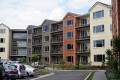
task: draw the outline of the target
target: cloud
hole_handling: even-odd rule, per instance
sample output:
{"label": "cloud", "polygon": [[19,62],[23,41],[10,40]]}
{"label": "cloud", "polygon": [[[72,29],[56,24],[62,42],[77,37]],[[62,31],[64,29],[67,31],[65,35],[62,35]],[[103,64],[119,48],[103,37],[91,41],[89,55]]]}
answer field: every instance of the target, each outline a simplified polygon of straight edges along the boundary
{"label": "cloud", "polygon": [[[97,0],[0,0],[0,23],[4,23],[5,24],[11,28],[20,29],[18,28],[27,29],[25,28],[29,25],[40,25],[44,20],[45,19],[49,19],[56,20],[56,21],[60,20],[64,17],[67,12],[69,12],[86,13],[87,11]],[[111,3],[110,1],[112,0],[100,0],[98,1],[110,4]]]}

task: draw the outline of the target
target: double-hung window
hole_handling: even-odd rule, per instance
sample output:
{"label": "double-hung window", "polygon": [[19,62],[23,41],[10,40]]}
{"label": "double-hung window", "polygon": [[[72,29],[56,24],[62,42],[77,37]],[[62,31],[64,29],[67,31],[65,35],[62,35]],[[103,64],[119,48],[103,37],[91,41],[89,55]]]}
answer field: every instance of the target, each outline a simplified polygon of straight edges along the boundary
{"label": "double-hung window", "polygon": [[99,10],[101,11],[94,12],[93,15],[93,19],[100,18],[104,17],[104,10]]}
{"label": "double-hung window", "polygon": [[112,32],[112,24],[110,24],[110,32]]}
{"label": "double-hung window", "polygon": [[46,51],[44,52],[49,51],[49,46],[43,46],[43,51]]}
{"label": "double-hung window", "polygon": [[43,29],[44,33],[46,31],[49,31],[49,26],[44,26]]}
{"label": "double-hung window", "polygon": [[105,44],[104,40],[94,40],[94,47],[104,47],[104,43]]}
{"label": "double-hung window", "polygon": [[5,33],[5,29],[0,29],[0,34],[4,34]]}
{"label": "double-hung window", "polygon": [[1,47],[0,48],[0,52],[5,52],[5,48]]}
{"label": "double-hung window", "polygon": [[0,43],[5,43],[5,38],[0,38]]}
{"label": "double-hung window", "polygon": [[73,49],[73,44],[67,44],[66,46],[66,50],[70,50]]}
{"label": "double-hung window", "polygon": [[73,20],[67,20],[66,22],[66,26],[72,26],[73,24]]}
{"label": "double-hung window", "polygon": [[66,56],[66,61],[69,62],[73,62],[73,56]]}
{"label": "double-hung window", "polygon": [[104,25],[97,25],[99,26],[94,26],[93,29],[93,33],[104,32]]}
{"label": "double-hung window", "polygon": [[73,37],[73,32],[67,32],[66,34],[66,38],[70,38]]}
{"label": "double-hung window", "polygon": [[105,61],[105,55],[94,55],[94,62],[101,62]]}
{"label": "double-hung window", "polygon": [[44,36],[43,39],[44,43],[45,42],[49,41],[49,36]]}

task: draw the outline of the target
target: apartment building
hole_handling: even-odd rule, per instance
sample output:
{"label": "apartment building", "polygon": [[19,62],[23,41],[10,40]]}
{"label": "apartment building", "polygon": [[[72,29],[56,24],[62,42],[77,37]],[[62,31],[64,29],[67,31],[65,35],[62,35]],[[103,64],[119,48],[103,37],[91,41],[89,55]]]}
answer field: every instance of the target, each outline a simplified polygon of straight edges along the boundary
{"label": "apartment building", "polygon": [[42,29],[42,58],[43,62],[47,62],[52,63],[49,61],[51,61],[50,57],[51,43],[51,24],[55,22],[56,21],[45,19],[42,23],[41,25]]}
{"label": "apartment building", "polygon": [[27,30],[23,29],[11,29],[11,31],[10,35],[11,35],[10,39],[11,43],[10,41],[11,44],[10,49],[11,47],[10,59],[13,60],[18,60],[18,61],[22,59],[20,58],[24,59],[25,63],[28,59],[27,54]]}
{"label": "apartment building", "polygon": [[9,59],[10,49],[10,41],[9,38],[10,40],[10,36],[9,33],[10,35],[10,31],[9,27],[2,23],[0,25],[0,59]]}
{"label": "apartment building", "polygon": [[74,34],[76,34],[75,38],[76,42],[76,52],[77,60],[78,62],[76,63],[80,63],[86,65],[89,63],[90,63],[91,59],[90,61],[90,52],[91,54],[90,49],[90,44],[91,46],[90,41],[90,14],[88,13],[86,14],[80,15],[77,19],[78,22],[77,23],[75,27],[76,31],[75,29],[76,33]]}
{"label": "apartment building", "polygon": [[35,28],[39,26],[29,25],[26,30],[28,31],[27,36],[27,54],[28,58],[27,62],[30,62],[30,58],[32,55],[32,48],[33,50],[32,45],[32,36],[34,33],[33,32],[33,28]]}
{"label": "apartment building", "polygon": [[52,23],[51,26],[51,41],[50,39],[51,43],[51,48],[50,53],[51,63],[53,64],[57,64],[61,63],[59,62],[63,60],[63,21],[59,21],[59,22]]}
{"label": "apartment building", "polygon": [[75,35],[76,37],[76,32],[75,28],[76,24],[78,21],[77,22],[77,17],[80,15],[78,14],[68,12],[63,19],[63,59],[65,60],[66,64],[76,64],[76,56],[77,58],[76,53],[76,40]]}
{"label": "apartment building", "polygon": [[37,27],[33,28],[32,35],[32,54],[35,54],[39,56],[39,60],[42,56],[42,27],[40,26],[35,26]]}
{"label": "apartment building", "polygon": [[120,14],[119,16],[120,12],[120,0],[112,0],[112,11],[111,16],[112,14],[112,19],[113,33],[113,37],[120,36]]}
{"label": "apartment building", "polygon": [[100,2],[96,2],[89,10],[90,16],[90,45],[91,43],[90,47],[90,51],[91,65],[101,65],[104,60],[105,62],[105,57],[106,57],[105,53],[106,49],[111,49],[112,33],[112,21],[111,10],[111,6]]}

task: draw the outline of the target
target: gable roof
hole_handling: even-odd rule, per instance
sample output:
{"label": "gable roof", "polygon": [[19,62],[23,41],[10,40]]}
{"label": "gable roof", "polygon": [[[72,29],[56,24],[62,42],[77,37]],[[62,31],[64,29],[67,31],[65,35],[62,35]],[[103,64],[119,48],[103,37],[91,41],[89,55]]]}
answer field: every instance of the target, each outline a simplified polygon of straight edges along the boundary
{"label": "gable roof", "polygon": [[57,22],[57,21],[46,19],[45,19],[40,26],[42,26],[45,22],[49,22],[47,23],[51,24],[55,22]]}
{"label": "gable roof", "polygon": [[107,4],[97,1],[88,11],[90,12],[97,4],[101,4],[107,7],[112,8],[112,6],[108,4]]}
{"label": "gable roof", "polygon": [[31,25],[27,25],[29,26],[25,29],[30,29],[38,27],[39,26]]}
{"label": "gable roof", "polygon": [[2,23],[0,25],[2,25],[6,27],[10,30],[10,28],[6,25]]}
{"label": "gable roof", "polygon": [[63,17],[63,19],[68,15],[70,14],[76,17],[78,17],[82,14],[80,14],[69,12]]}

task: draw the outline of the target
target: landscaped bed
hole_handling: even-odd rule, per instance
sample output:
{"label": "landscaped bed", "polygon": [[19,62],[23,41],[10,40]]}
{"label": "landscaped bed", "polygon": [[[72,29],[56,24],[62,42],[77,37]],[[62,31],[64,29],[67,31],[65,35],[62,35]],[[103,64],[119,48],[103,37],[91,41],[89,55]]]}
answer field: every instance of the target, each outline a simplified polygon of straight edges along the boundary
{"label": "landscaped bed", "polygon": [[88,80],[92,80],[95,73],[96,72],[92,72],[87,79]]}
{"label": "landscaped bed", "polygon": [[43,75],[51,73],[43,69],[39,69],[39,75]]}

